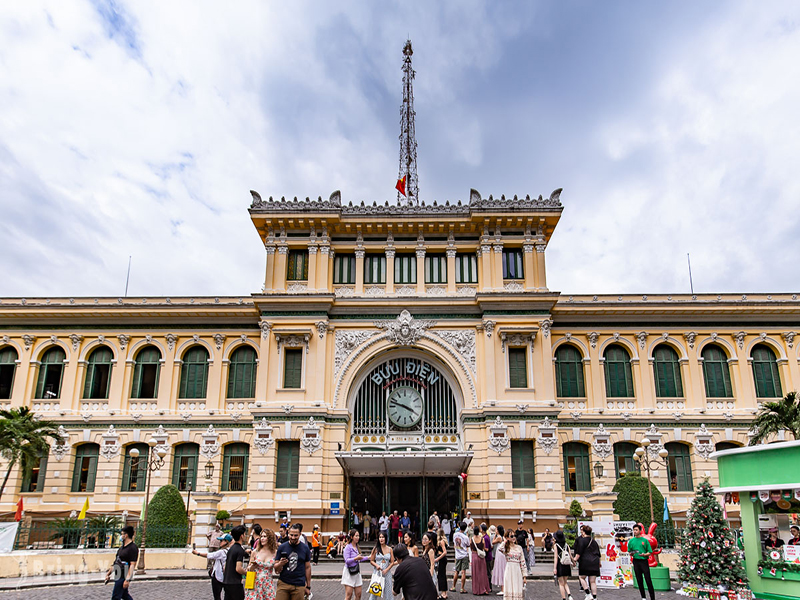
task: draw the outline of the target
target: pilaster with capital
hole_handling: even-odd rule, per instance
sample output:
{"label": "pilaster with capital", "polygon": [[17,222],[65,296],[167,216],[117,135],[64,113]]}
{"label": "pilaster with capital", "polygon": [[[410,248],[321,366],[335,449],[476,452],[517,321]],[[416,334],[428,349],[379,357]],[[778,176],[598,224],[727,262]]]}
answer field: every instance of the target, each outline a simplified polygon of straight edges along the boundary
{"label": "pilaster with capital", "polygon": [[493,277],[492,284],[494,289],[499,291],[504,289],[502,259],[503,261],[503,251],[504,247],[498,232],[498,240],[493,244],[492,261]]}
{"label": "pilaster with capital", "polygon": [[317,260],[317,269],[315,282],[313,284],[315,289],[319,291],[330,291],[328,283],[328,273],[331,261],[330,254],[330,246],[325,243],[319,246],[319,254]]}
{"label": "pilaster with capital", "polygon": [[416,249],[417,280],[416,289],[418,295],[423,296],[426,290],[425,279],[425,272],[424,268],[425,262],[426,248],[419,244]]}
{"label": "pilaster with capital", "polygon": [[392,294],[395,292],[394,281],[394,261],[396,252],[396,248],[392,245],[388,245],[385,249],[386,261],[386,286],[385,290],[386,294]]}
{"label": "pilaster with capital", "polygon": [[448,295],[454,295],[457,293],[456,282],[456,259],[457,251],[455,247],[449,247],[446,249],[447,265],[447,291]]}
{"label": "pilaster with capital", "polygon": [[285,292],[286,288],[287,262],[289,249],[285,242],[283,242],[277,246],[277,250],[275,264],[273,271],[273,282],[272,289],[276,292],[280,293]]}
{"label": "pilaster with capital", "polygon": [[318,266],[318,246],[314,242],[308,244],[308,259],[307,288],[310,293],[316,291],[316,281]]}
{"label": "pilaster with capital", "polygon": [[275,245],[271,243],[267,243],[265,246],[266,261],[264,287],[264,293],[271,293],[273,288],[274,273],[275,265],[275,257],[276,249]]}
{"label": "pilaster with capital", "polygon": [[363,295],[364,291],[364,264],[365,250],[362,248],[357,248],[355,251],[356,264],[355,293],[357,295]]}
{"label": "pilaster with capital", "polygon": [[255,398],[261,400],[267,400],[269,385],[270,365],[274,362],[277,364],[281,361],[274,361],[270,355],[272,334],[271,336],[272,322],[262,319],[259,324],[261,334],[259,337],[259,357],[256,374]]}
{"label": "pilaster with capital", "polygon": [[536,279],[535,275],[536,271],[536,265],[534,249],[534,244],[526,241],[522,247],[523,252],[524,278],[524,286],[526,291],[535,291],[536,287]]}
{"label": "pilaster with capital", "polygon": [[535,244],[535,260],[536,264],[535,283],[536,288],[541,291],[547,291],[546,274],[545,257],[546,243],[543,242]]}
{"label": "pilaster with capital", "polygon": [[482,265],[482,273],[479,273],[479,287],[480,291],[492,291],[494,283],[493,282],[495,278],[493,264],[492,247],[490,243],[481,243],[479,261]]}

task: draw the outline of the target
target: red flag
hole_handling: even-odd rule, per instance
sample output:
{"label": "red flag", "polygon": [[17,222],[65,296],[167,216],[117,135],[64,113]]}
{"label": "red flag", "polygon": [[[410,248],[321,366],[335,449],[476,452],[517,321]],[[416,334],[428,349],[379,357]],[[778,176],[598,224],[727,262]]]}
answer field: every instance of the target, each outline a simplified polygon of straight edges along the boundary
{"label": "red flag", "polygon": [[396,189],[404,196],[406,196],[405,186],[406,184],[406,176],[404,175],[400,180],[399,178],[396,185]]}
{"label": "red flag", "polygon": [[19,522],[20,521],[21,521],[23,509],[23,500],[21,497],[17,504],[17,509],[15,515],[15,521]]}

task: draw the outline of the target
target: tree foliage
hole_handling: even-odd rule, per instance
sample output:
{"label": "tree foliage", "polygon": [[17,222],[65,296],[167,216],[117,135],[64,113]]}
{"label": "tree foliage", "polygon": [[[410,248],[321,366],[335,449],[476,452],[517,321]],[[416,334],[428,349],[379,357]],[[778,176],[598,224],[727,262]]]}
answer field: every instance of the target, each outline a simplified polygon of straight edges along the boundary
{"label": "tree foliage", "polygon": [[689,518],[682,537],[679,576],[682,581],[693,584],[733,586],[748,581],[732,534],[723,516],[723,511],[707,479],[698,485],[695,498],[692,503]]}
{"label": "tree foliage", "polygon": [[7,471],[0,487],[0,498],[3,493],[11,471],[16,464],[31,465],[41,456],[49,453],[49,439],[58,440],[57,424],[51,421],[37,420],[33,412],[27,407],[20,407],[0,410],[0,454],[8,463]]}
{"label": "tree foliage", "polygon": [[[637,472],[632,471],[618,479],[613,489],[618,495],[613,504],[614,512],[624,521],[632,521],[644,524],[646,528],[651,522],[650,505],[648,491],[648,480]],[[655,485],[650,483],[653,499],[653,510],[655,521],[659,524],[663,524],[663,508],[664,498]]]}
{"label": "tree foliage", "polygon": [[[176,486],[170,484],[162,487],[155,493],[148,506],[146,536],[144,537],[145,547],[175,548],[185,545],[188,539],[188,518],[185,505],[180,492]],[[137,540],[141,545],[142,535],[141,525],[137,532]]]}
{"label": "tree foliage", "polygon": [[750,445],[755,445],[766,441],[771,437],[782,431],[787,431],[792,434],[795,440],[800,440],[800,398],[797,392],[793,391],[777,401],[764,402],[753,422],[752,429],[754,433],[750,441]]}
{"label": "tree foliage", "polygon": [[223,522],[230,518],[231,515],[229,511],[222,509],[223,510],[219,510],[216,514],[216,520],[222,522]]}

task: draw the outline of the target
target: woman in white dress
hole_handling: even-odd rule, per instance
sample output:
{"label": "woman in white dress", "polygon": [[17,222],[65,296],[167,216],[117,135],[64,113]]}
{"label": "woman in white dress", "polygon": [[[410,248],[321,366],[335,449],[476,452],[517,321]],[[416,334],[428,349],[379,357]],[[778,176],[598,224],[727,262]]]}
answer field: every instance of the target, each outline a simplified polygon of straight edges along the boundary
{"label": "woman in white dress", "polygon": [[496,529],[496,534],[492,539],[494,562],[490,584],[500,587],[500,593],[502,596],[504,583],[506,559],[504,554],[505,536],[505,528],[500,524]]}
{"label": "woman in white dress", "polygon": [[[381,531],[378,535],[378,540],[370,555],[369,559],[374,568],[373,575],[368,590],[368,595],[370,599],[392,600],[393,596],[392,585],[393,585],[391,569],[396,565],[392,549],[388,544],[385,532]],[[376,583],[380,584],[381,594],[375,594],[378,590]]]}
{"label": "woman in white dress", "polygon": [[516,543],[516,538],[513,531],[507,531],[505,538],[505,543],[503,547],[506,561],[503,592],[504,594],[504,600],[524,600],[525,591],[525,587],[527,579],[527,568],[524,549]]}

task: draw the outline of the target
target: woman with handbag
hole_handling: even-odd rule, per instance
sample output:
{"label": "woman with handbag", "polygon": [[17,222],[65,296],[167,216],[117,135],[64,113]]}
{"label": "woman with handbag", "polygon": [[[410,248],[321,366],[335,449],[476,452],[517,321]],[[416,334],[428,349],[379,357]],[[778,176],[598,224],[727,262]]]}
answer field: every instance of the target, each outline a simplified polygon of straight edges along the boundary
{"label": "woman with handbag", "polygon": [[270,529],[263,529],[255,542],[255,546],[251,554],[245,581],[245,600],[274,600],[276,596],[276,584],[272,576],[277,548],[277,540],[275,535]]}
{"label": "woman with handbag", "polygon": [[360,563],[364,561],[368,561],[370,557],[365,557],[360,554],[358,546],[359,538],[359,532],[355,529],[351,529],[349,533],[349,542],[344,549],[343,556],[345,561],[341,580],[341,584],[345,586],[345,600],[360,600],[362,593],[362,586],[363,582],[360,570]]}
{"label": "woman with handbag", "polygon": [[393,596],[392,588],[393,584],[391,571],[396,563],[394,557],[392,548],[387,544],[387,532],[381,530],[378,535],[377,542],[370,555],[369,559],[374,569],[368,590],[368,594],[370,599],[392,600]]}
{"label": "woman with handbag", "polygon": [[491,578],[491,584],[500,587],[500,593],[503,593],[506,562],[505,551],[505,542],[506,532],[503,525],[496,526],[496,533],[492,542],[494,553],[494,566]]}
{"label": "woman with handbag", "polygon": [[446,600],[448,588],[447,565],[448,537],[443,528],[440,528],[437,533],[438,539],[436,550],[437,587],[440,599]]}
{"label": "woman with handbag", "polygon": [[485,595],[491,593],[491,587],[488,578],[488,574],[486,564],[486,551],[484,547],[484,538],[480,527],[473,527],[473,536],[470,543],[470,548],[472,553],[471,568],[472,594],[477,595]]}
{"label": "woman with handbag", "polygon": [[560,529],[555,533],[553,550],[554,554],[554,575],[557,579],[558,585],[561,595],[562,600],[573,600],[567,581],[571,574],[571,568],[574,563],[571,549],[568,545],[563,531]]}
{"label": "woman with handbag", "polygon": [[430,531],[423,534],[422,539],[422,552],[421,556],[424,560],[425,564],[429,571],[432,580],[436,585],[435,564],[435,543],[431,536],[435,535]]}

